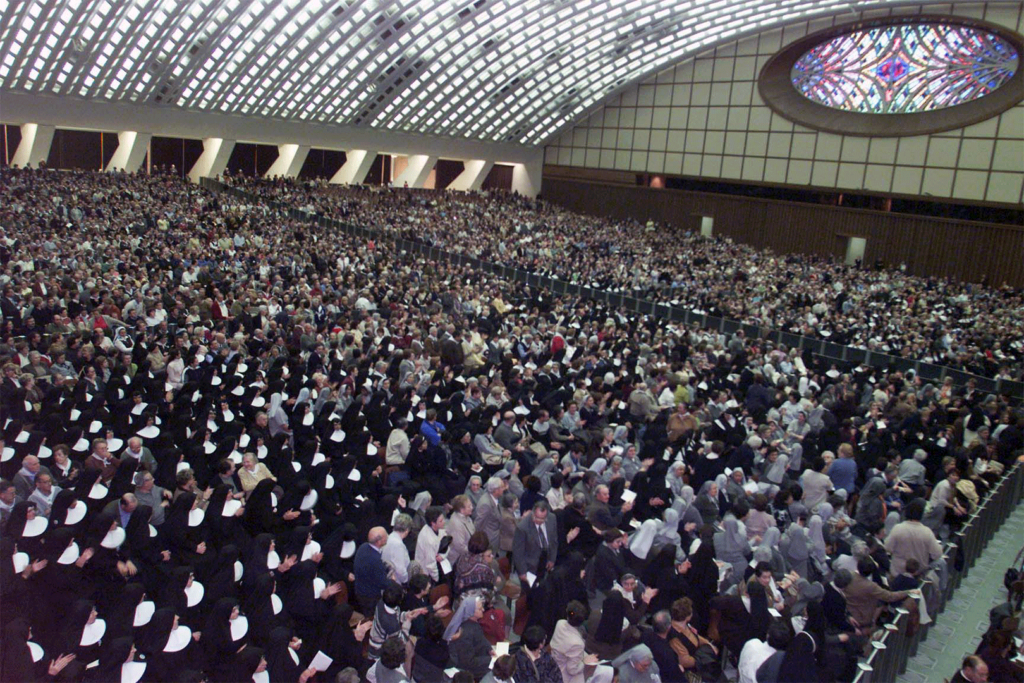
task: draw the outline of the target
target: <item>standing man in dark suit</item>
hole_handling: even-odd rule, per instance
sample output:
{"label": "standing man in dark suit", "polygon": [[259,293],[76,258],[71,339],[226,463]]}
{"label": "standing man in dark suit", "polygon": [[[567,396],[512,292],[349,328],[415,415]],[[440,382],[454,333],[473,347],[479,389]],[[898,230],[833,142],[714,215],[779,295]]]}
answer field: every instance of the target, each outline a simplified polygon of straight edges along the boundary
{"label": "standing man in dark suit", "polygon": [[463,365],[465,358],[464,352],[461,344],[455,337],[456,330],[453,325],[450,325],[441,339],[439,348],[441,363],[450,368]]}
{"label": "standing man in dark suit", "polygon": [[[523,516],[516,528],[513,540],[512,559],[514,568],[523,586],[528,586],[527,572],[539,578],[552,569],[557,561],[559,546],[556,517],[549,512],[549,507],[546,501],[538,501],[532,507],[531,514]],[[569,532],[569,541],[576,536],[577,529]]]}
{"label": "standing man in dark suit", "polygon": [[974,655],[970,655],[963,660],[961,668],[951,679],[951,683],[986,683],[988,680],[989,672],[988,667],[984,660],[979,657]]}
{"label": "standing man in dark suit", "polygon": [[618,527],[628,516],[632,509],[632,501],[628,501],[621,506],[610,506],[610,490],[607,485],[601,484],[596,487],[593,500],[587,512],[588,521],[597,529],[603,531]]}
{"label": "standing man in dark suit", "polygon": [[[625,559],[621,551],[628,537],[616,527],[603,531],[604,542],[599,546],[594,559],[592,584],[594,589],[600,593],[607,593],[626,571]],[[590,577],[589,571],[586,576]]]}
{"label": "standing man in dark suit", "polygon": [[375,605],[380,598],[388,578],[388,571],[381,554],[388,537],[387,531],[382,527],[373,527],[368,534],[368,542],[361,545],[357,551],[354,559],[355,593],[361,610],[364,615],[371,615],[375,613]]}

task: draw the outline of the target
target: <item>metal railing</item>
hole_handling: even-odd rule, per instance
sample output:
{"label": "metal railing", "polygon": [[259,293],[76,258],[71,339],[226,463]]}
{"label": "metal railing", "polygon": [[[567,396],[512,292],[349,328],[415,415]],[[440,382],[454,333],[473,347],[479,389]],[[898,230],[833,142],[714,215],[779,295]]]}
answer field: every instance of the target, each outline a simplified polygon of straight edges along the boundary
{"label": "metal railing", "polygon": [[411,240],[309,213],[282,202],[264,199],[252,193],[230,186],[211,178],[201,178],[201,185],[207,189],[271,207],[293,219],[305,221],[362,238],[388,241],[401,250],[435,260],[442,260],[483,270],[535,287],[546,289],[556,294],[603,302],[620,310],[656,316],[661,319],[689,325],[697,324],[704,329],[731,335],[742,328],[747,337],[766,340],[792,348],[809,349],[813,354],[837,363],[859,364],[902,371],[912,370],[925,381],[940,382],[950,376],[958,387],[965,385],[968,379],[974,379],[979,391],[1009,395],[1017,401],[1024,401],[1024,382],[988,378],[948,367],[867,350],[706,314],[625,294],[587,286],[468,256],[416,240]]}
{"label": "metal railing", "polygon": [[[969,572],[989,541],[1014,510],[1024,495],[1024,463],[1016,460],[1013,465],[995,485],[953,538],[944,555],[948,570],[948,580],[944,592],[932,583],[924,585],[925,598],[929,605],[936,604],[938,609],[932,616],[934,621],[956,589]],[[919,626],[913,634],[909,633],[910,613],[900,607],[893,622],[885,627],[887,632],[877,642],[869,656],[858,664],[859,670],[853,683],[891,683],[899,675],[905,673],[909,659],[916,654],[918,646],[928,635],[928,625]],[[944,672],[935,672],[940,677]],[[949,672],[950,677],[956,672]]]}

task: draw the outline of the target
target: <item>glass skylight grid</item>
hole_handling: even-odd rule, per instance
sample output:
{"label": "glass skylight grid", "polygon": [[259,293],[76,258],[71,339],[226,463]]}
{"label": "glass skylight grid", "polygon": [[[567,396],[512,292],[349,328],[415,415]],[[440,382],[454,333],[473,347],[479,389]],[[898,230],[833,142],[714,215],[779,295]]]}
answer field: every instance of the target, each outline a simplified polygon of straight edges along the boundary
{"label": "glass skylight grid", "polygon": [[[850,4],[836,0],[790,0],[761,4],[754,0],[486,0],[482,2],[429,0],[137,0],[85,2],[77,0],[0,0],[0,89],[118,101],[126,99],[152,105],[387,129],[541,146],[615,91],[737,34],[814,16],[847,12]],[[858,4],[860,11],[898,4],[905,0],[884,0]]]}

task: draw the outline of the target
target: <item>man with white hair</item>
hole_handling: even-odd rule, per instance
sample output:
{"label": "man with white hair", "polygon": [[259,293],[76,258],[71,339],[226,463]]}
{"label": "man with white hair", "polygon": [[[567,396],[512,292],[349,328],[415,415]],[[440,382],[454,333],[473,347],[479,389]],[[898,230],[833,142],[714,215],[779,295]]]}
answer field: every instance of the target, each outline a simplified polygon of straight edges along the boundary
{"label": "man with white hair", "polygon": [[38,457],[34,455],[27,455],[22,461],[22,468],[14,475],[13,482],[16,488],[18,498],[21,500],[26,500],[32,495],[36,488],[35,479],[41,474],[51,474],[50,470],[44,466],[42,466]]}
{"label": "man with white hair", "polygon": [[901,481],[910,486],[915,487],[923,486],[926,481],[927,472],[923,463],[928,458],[928,453],[923,449],[918,448],[914,452],[912,458],[904,458],[900,463],[898,469],[898,476]]}
{"label": "man with white hair", "polygon": [[403,585],[408,583],[409,575],[410,555],[405,543],[405,539],[408,535],[412,527],[412,518],[407,514],[399,514],[395,520],[392,531],[388,536],[381,553],[382,558],[393,570],[394,580]]}
{"label": "man with white hair", "polygon": [[474,517],[476,530],[485,532],[489,540],[492,550],[498,552],[501,522],[501,515],[499,502],[506,485],[505,481],[497,477],[490,477],[485,484],[486,489],[477,506]]}
{"label": "man with white hair", "polygon": [[366,542],[359,547],[355,556],[353,568],[356,598],[363,614],[374,614],[377,602],[380,598],[388,579],[388,571],[381,555],[382,551],[388,540],[388,532],[382,527],[372,527],[368,533]]}
{"label": "man with white hair", "polygon": [[645,385],[640,385],[630,394],[628,403],[630,416],[635,421],[642,423],[652,421],[658,414],[660,409],[658,405],[652,390],[657,387],[657,381],[653,379],[649,379]]}
{"label": "man with white hair", "polygon": [[142,471],[136,475],[135,495],[140,504],[150,506],[152,510],[150,522],[154,527],[158,527],[164,522],[166,510],[170,506],[171,493],[162,487],[156,485],[153,474],[147,471]]}
{"label": "man with white hair", "polygon": [[627,501],[622,506],[610,506],[610,490],[608,486],[601,484],[596,487],[593,501],[589,507],[587,517],[591,524],[596,528],[602,531],[618,527],[632,509],[633,501]]}
{"label": "man with white hair", "polygon": [[139,462],[139,468],[155,474],[157,467],[157,463],[149,448],[144,446],[141,437],[133,436],[128,441],[128,446],[123,455],[129,457],[133,458]]}
{"label": "man with white hair", "polygon": [[37,511],[40,516],[49,518],[51,509],[56,496],[60,492],[61,488],[53,483],[53,477],[47,472],[41,472],[35,476],[35,490],[28,499],[29,502],[35,503]]}

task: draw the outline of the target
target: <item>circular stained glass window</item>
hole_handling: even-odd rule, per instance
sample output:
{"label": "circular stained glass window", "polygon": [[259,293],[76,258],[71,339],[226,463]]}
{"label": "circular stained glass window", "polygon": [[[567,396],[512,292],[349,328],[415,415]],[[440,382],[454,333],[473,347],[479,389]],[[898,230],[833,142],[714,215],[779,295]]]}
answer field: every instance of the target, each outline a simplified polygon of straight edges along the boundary
{"label": "circular stained glass window", "polygon": [[793,86],[806,97],[826,106],[853,112],[876,114],[909,113],[934,110],[959,105],[988,95],[1009,81],[1019,68],[1019,54],[1008,41],[994,34],[971,27],[945,24],[915,24],[862,30],[834,38],[813,48],[798,59],[791,69]]}
{"label": "circular stained glass window", "polygon": [[1021,65],[1022,45],[1020,36],[992,25],[949,18],[913,17],[840,27],[810,36],[785,48],[765,66],[758,85],[765,102],[782,115],[808,127],[856,135],[914,135],[964,126],[996,115],[1024,99]]}

